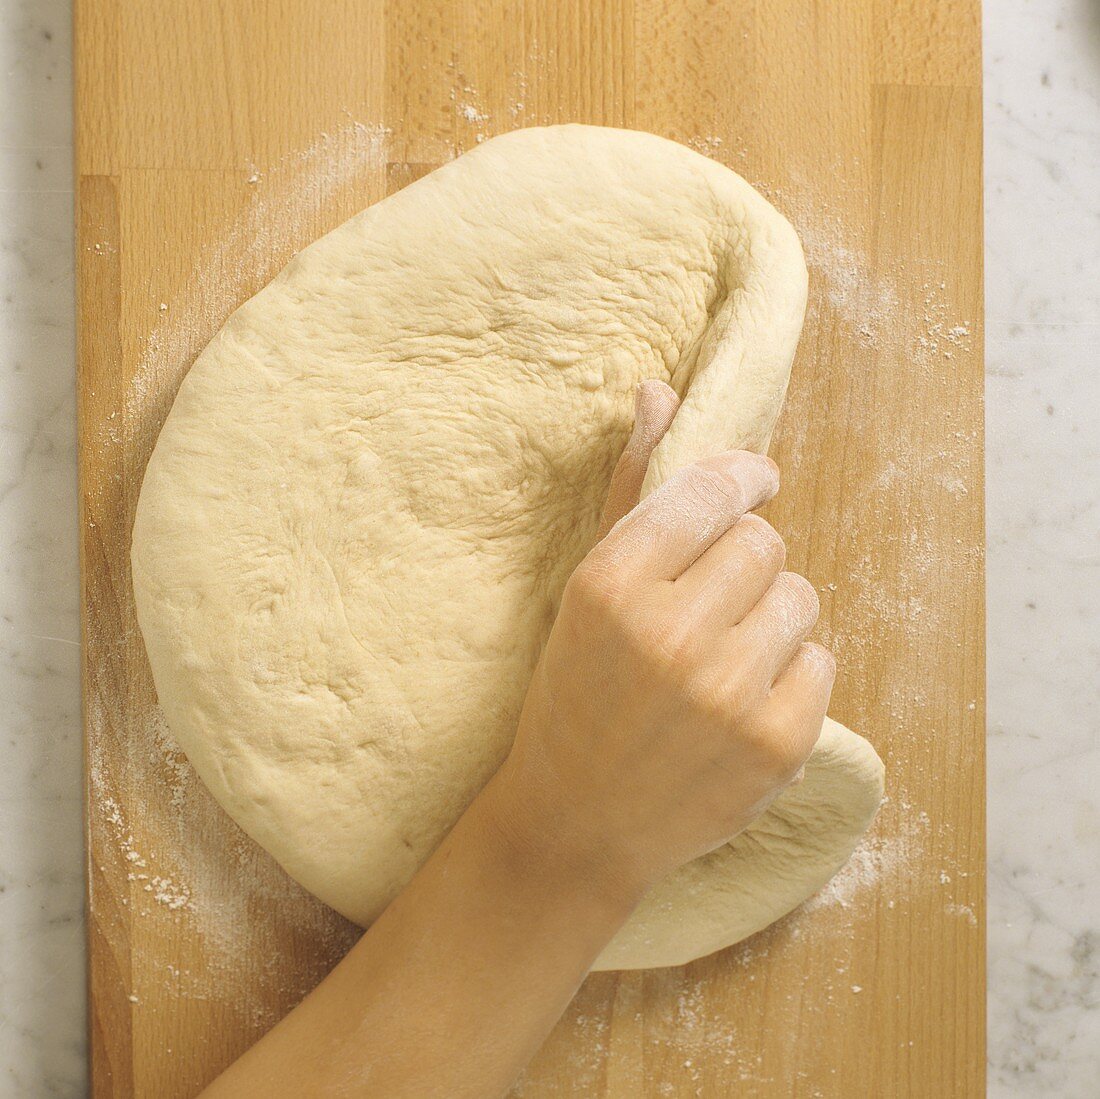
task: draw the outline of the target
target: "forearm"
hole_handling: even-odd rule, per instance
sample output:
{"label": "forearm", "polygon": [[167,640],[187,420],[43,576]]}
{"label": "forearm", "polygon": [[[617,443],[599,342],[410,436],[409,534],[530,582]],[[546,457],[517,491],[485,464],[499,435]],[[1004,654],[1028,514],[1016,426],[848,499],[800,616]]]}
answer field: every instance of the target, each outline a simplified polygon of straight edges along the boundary
{"label": "forearm", "polygon": [[597,955],[630,913],[641,891],[597,880],[598,874],[575,865],[557,836],[518,835],[509,827],[498,780],[476,800],[435,854],[329,977],[291,1014],[210,1087],[207,1099],[289,1096],[488,1096],[502,1094],[530,1059],[572,997]]}

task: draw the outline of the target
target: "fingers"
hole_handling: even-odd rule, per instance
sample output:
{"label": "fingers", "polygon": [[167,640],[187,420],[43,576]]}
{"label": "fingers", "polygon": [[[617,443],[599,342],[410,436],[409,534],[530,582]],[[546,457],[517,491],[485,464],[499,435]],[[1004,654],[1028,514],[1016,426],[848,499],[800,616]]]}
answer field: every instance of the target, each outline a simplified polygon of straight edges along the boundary
{"label": "fingers", "polygon": [[768,457],[745,451],[733,451],[698,462],[674,475],[615,526],[595,550],[609,564],[627,569],[636,576],[652,579],[675,580],[744,515],[773,497],[779,488],[778,468]]}
{"label": "fingers", "polygon": [[741,662],[746,676],[755,689],[767,694],[791,662],[799,648],[816,623],[819,612],[819,601],[813,586],[801,576],[787,571],[780,574],[756,605],[732,631],[737,660]]}
{"label": "fingers", "polygon": [[776,531],[763,518],[751,513],[745,515],[712,545],[675,581],[674,592],[690,604],[699,620],[723,628],[737,625],[748,615],[773,584],[782,569],[786,555],[785,545]]}
{"label": "fingers", "polygon": [[651,454],[670,426],[679,406],[679,398],[669,386],[657,379],[640,383],[636,388],[634,429],[612,475],[596,540],[602,539],[616,522],[637,505]]}
{"label": "fingers", "polygon": [[[796,751],[809,755],[818,739],[824,722],[836,673],[835,659],[827,649],[812,643],[804,643],[799,646],[787,667],[781,672],[761,709],[767,721],[774,727],[786,727],[796,743]],[[794,781],[801,781],[801,770]]]}
{"label": "fingers", "polygon": [[831,689],[836,673],[836,660],[829,650],[814,642],[805,642],[800,645],[789,663],[776,679],[773,685],[772,694],[777,696],[786,691],[796,691],[815,686],[823,687],[827,693]]}

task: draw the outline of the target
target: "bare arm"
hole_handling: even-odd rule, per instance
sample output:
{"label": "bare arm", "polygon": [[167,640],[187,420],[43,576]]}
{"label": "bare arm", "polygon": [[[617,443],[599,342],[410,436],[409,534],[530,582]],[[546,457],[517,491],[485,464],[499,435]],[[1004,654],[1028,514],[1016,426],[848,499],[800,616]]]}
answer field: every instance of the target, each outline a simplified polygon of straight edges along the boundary
{"label": "bare arm", "polygon": [[693,466],[635,507],[649,455],[676,411],[670,390],[652,383],[642,387],[637,428],[612,481],[601,541],[572,577],[527,697],[512,754],[421,871],[322,984],[207,1090],[207,1099],[291,1096],[480,1097],[502,1095],[540,1045],[600,952],[648,889],[668,871],[726,841],[746,826],[797,774],[820,732],[833,679],[832,657],[804,641],[818,614],[812,587],[782,571],[783,543],[764,521],[749,513],[778,489],[775,467],[765,458],[737,451]]}

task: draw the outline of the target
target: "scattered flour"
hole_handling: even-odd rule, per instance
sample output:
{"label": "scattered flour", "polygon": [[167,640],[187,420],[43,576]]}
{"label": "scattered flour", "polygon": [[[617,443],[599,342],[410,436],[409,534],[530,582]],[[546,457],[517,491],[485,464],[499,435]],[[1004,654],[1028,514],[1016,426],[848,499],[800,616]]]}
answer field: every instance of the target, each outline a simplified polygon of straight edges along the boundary
{"label": "scattered flour", "polygon": [[895,323],[900,297],[897,285],[892,278],[872,278],[867,257],[848,243],[839,219],[827,218],[803,232],[803,239],[811,271],[823,280],[826,303],[841,323],[862,342],[877,349],[885,338],[881,335]]}
{"label": "scattered flour", "polygon": [[956,903],[950,903],[945,906],[945,911],[950,915],[963,919],[972,927],[977,927],[978,923],[978,918],[973,908],[969,905]]}
{"label": "scattered flour", "polygon": [[[164,919],[185,923],[201,964],[181,968],[174,958],[142,955],[142,950],[155,949],[158,935],[131,936],[132,970],[144,1001],[189,999],[217,1002],[257,1032],[267,1028],[308,992],[357,939],[359,931],[317,902],[287,876],[220,811],[189,764],[172,744],[160,708],[152,707],[144,718],[135,718],[127,740],[128,756],[124,769],[129,777],[126,811],[108,790],[118,779],[101,756],[92,760],[89,773],[102,821],[124,864],[132,895],[121,900],[133,920]],[[157,836],[157,851],[143,849],[135,835]]]}
{"label": "scattered flour", "polygon": [[968,352],[971,348],[971,320],[952,323],[949,319],[948,309],[943,297],[947,284],[941,281],[935,284],[927,282],[923,285],[923,331],[917,336],[917,360],[927,366],[937,354],[946,359],[952,359],[956,351]]}
{"label": "scattered flour", "polygon": [[[454,102],[457,115],[470,125],[476,127],[475,140],[479,143],[485,140],[487,135],[482,125],[490,121],[489,112],[478,105],[479,95],[476,88],[468,82],[464,82],[459,86],[453,87],[450,93],[450,98]],[[456,67],[452,60],[450,68]],[[454,155],[460,152],[456,147]],[[513,118],[517,112],[513,111]]]}
{"label": "scattered flour", "polygon": [[145,891],[152,893],[155,900],[172,910],[176,910],[187,906],[190,902],[191,896],[190,889],[184,884],[176,883],[170,879],[159,876],[153,876],[149,882],[143,887]]}
{"label": "scattered flour", "polygon": [[511,76],[511,83],[512,89],[508,109],[511,116],[514,120],[526,111],[527,90],[528,86],[526,74],[520,70],[514,70]]}
{"label": "scattered flour", "polygon": [[476,124],[484,122],[488,120],[488,114],[479,110],[474,104],[466,103],[459,106],[459,114],[468,122],[472,124]]}
{"label": "scattered flour", "polygon": [[[328,208],[337,195],[353,187],[364,196],[362,206],[385,195],[389,128],[353,120],[338,130],[321,134],[312,145],[284,156],[262,175],[251,165],[247,181],[251,186],[246,206],[234,222],[212,234],[197,258],[192,276],[172,302],[162,302],[139,359],[126,399],[126,423],[145,427],[162,422],[184,372],[236,306],[269,281],[291,257],[288,245],[309,243],[316,235],[315,212]],[[121,442],[117,426],[107,426],[109,442]],[[137,456],[143,461],[152,441]]]}
{"label": "scattered flour", "polygon": [[723,143],[722,137],[712,135],[702,135],[688,138],[686,144],[696,151],[713,158],[717,158]]}
{"label": "scattered flour", "polygon": [[809,912],[835,905],[847,909],[866,891],[873,889],[885,879],[892,877],[913,858],[914,828],[897,835],[868,835],[856,849],[845,865],[821,890],[802,905],[800,911]]}
{"label": "scattered flour", "polygon": [[189,784],[198,781],[193,769],[181,750],[176,747],[161,709],[158,705],[153,711],[149,726],[150,735],[149,740],[153,764],[159,764],[164,768],[170,803],[173,809],[178,811],[183,809],[186,799]]}
{"label": "scattered flour", "polygon": [[136,884],[144,893],[148,893],[154,901],[173,911],[187,907],[190,900],[190,891],[188,887],[160,874],[151,874],[146,872],[149,868],[149,861],[136,849],[134,836],[127,826],[118,802],[110,796],[104,796],[101,803],[107,820],[114,830],[114,837],[120,852],[129,869],[126,875],[127,880]]}

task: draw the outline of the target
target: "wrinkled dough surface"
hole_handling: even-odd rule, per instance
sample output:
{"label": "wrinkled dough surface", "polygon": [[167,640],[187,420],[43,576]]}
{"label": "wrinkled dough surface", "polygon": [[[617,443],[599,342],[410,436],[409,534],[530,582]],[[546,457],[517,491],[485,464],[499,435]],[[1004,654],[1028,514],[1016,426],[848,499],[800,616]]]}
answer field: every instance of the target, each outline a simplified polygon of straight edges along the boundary
{"label": "wrinkled dough surface", "polygon": [[[137,608],[160,701],[175,737],[224,809],[305,887],[361,925],[371,921],[417,869],[507,753],[523,696],[568,575],[590,546],[610,473],[629,433],[636,382],[660,377],[685,398],[676,421],[651,462],[646,490],[698,457],[735,446],[764,450],[781,405],[805,305],[806,273],[797,239],[787,222],[734,172],[652,135],[582,126],[521,130],[492,140],[357,216],[300,253],[270,285],[237,310],[188,372],[149,462],[135,522],[131,559]],[[612,967],[672,964],[725,945],[773,920],[817,888],[843,862],[874,811],[882,785],[877,757],[858,736],[832,726],[805,782],[742,838],[673,875],[649,898],[600,961]]]}

